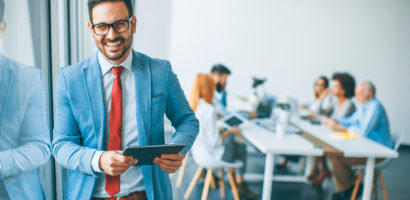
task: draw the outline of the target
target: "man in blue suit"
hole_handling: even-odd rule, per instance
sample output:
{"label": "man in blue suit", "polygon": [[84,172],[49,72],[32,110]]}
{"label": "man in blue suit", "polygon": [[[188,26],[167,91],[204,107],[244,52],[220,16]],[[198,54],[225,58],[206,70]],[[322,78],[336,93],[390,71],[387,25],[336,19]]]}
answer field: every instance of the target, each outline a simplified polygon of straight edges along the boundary
{"label": "man in blue suit", "polygon": [[[31,200],[45,199],[40,180],[38,168],[46,163],[51,155],[50,150],[50,133],[47,125],[45,113],[43,84],[41,78],[41,73],[39,69],[25,66],[0,54],[0,199],[26,199]],[[6,24],[3,20],[4,10],[4,2],[0,0],[0,38],[6,29]]]}
{"label": "man in blue suit", "polygon": [[[97,46],[99,51],[87,59],[75,65],[62,68],[59,73],[59,77],[56,89],[56,108],[53,147],[53,153],[58,163],[70,170],[68,184],[67,199],[112,199],[116,198],[127,199],[172,199],[171,187],[168,174],[177,171],[185,155],[192,145],[198,133],[198,122],[185,97],[176,76],[173,72],[168,61],[151,58],[141,53],[131,50],[132,36],[136,29],[136,22],[130,0],[88,0],[90,19],[88,26]],[[164,113],[170,120],[176,131],[169,143],[187,145],[180,154],[168,154],[154,160],[155,165],[134,166],[138,160],[122,155],[120,150],[128,146],[136,146],[164,144]]]}

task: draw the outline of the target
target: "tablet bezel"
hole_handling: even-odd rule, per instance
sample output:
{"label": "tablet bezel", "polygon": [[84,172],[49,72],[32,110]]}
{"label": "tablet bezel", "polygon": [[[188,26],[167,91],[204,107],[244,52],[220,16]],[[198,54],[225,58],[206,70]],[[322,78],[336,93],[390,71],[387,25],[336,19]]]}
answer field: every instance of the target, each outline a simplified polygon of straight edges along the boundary
{"label": "tablet bezel", "polygon": [[153,161],[155,157],[159,157],[164,154],[177,154],[187,145],[183,144],[166,144],[164,145],[156,145],[138,146],[134,146],[126,147],[123,152],[123,155],[127,156],[131,156],[137,159],[138,159],[138,164],[137,162],[136,166],[145,165],[154,165]]}

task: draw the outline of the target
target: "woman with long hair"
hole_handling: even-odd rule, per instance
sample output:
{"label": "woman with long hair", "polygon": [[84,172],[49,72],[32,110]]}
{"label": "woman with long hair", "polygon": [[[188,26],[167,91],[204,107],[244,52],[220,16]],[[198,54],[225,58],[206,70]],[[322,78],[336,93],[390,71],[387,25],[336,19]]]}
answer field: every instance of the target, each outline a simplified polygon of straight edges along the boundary
{"label": "woman with long hair", "polygon": [[229,162],[236,160],[241,160],[244,166],[237,170],[236,177],[235,177],[238,187],[238,193],[244,195],[248,198],[256,198],[259,196],[249,190],[243,179],[246,167],[246,156],[247,158],[246,146],[242,142],[242,136],[239,127],[233,127],[227,130],[219,129],[217,125],[217,115],[215,107],[212,101],[215,89],[215,84],[210,74],[198,74],[196,77],[188,100],[191,107],[195,112],[195,114],[200,123],[200,130],[194,145],[191,150],[194,151],[198,151],[198,155],[207,154],[217,159]]}

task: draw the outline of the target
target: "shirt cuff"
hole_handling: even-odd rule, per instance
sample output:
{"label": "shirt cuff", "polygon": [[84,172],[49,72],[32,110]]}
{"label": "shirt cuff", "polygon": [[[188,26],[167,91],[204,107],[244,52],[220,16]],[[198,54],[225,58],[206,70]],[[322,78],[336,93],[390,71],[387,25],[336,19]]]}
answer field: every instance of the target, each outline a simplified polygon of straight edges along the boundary
{"label": "shirt cuff", "polygon": [[103,152],[104,151],[96,151],[93,156],[92,159],[92,168],[94,172],[99,173],[104,173],[99,166],[99,161],[101,156]]}

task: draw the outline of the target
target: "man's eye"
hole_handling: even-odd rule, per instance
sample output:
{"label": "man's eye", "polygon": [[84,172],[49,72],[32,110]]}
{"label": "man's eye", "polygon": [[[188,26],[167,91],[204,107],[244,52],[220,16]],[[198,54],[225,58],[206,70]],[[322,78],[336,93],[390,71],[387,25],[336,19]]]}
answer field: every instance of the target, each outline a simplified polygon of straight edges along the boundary
{"label": "man's eye", "polygon": [[122,28],[126,27],[126,23],[122,22],[118,22],[113,25],[118,29],[118,28]]}
{"label": "man's eye", "polygon": [[98,24],[100,25],[96,25],[95,28],[100,29],[106,29],[107,27],[107,25],[105,24]]}

